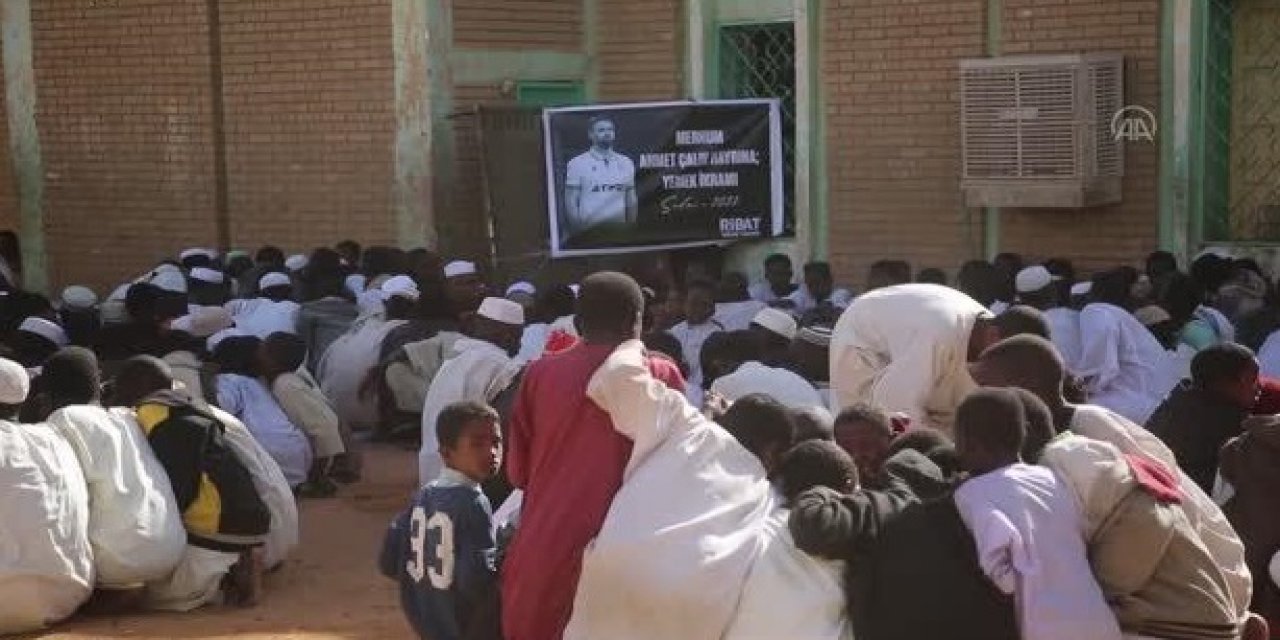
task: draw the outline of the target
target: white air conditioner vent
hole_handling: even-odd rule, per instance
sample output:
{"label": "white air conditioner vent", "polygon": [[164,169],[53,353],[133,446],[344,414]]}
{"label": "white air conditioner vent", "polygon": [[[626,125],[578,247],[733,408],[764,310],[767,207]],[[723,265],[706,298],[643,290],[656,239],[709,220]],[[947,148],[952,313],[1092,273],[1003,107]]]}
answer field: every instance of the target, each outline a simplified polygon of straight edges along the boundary
{"label": "white air conditioner vent", "polygon": [[1016,56],[961,60],[960,65],[963,166],[962,186],[967,206],[1051,208],[1080,208],[1120,202],[1123,173],[1123,145],[1110,132],[1111,117],[1123,108],[1123,57],[1118,54]]}

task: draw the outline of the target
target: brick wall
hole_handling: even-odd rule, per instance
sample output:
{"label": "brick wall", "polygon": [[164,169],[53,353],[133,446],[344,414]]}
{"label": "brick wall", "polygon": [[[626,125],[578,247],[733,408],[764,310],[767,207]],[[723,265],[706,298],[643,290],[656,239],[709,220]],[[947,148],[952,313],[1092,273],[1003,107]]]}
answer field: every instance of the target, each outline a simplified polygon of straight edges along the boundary
{"label": "brick wall", "polygon": [[862,286],[868,264],[885,257],[902,257],[918,268],[932,266],[953,269],[966,259],[980,253],[981,217],[962,208],[959,194],[960,146],[958,131],[957,59],[983,53],[985,17],[982,3],[945,0],[836,0],[825,4],[822,37],[822,73],[828,98],[826,106],[831,260],[842,282]]}
{"label": "brick wall", "polygon": [[34,63],[38,96],[37,105],[45,174],[46,240],[53,284],[86,283],[102,289],[138,272],[179,247],[214,241],[208,40],[204,0],[43,0],[32,3]]}
{"label": "brick wall", "polygon": [[681,0],[598,0],[598,60],[600,101],[616,102],[673,99],[684,96],[682,62],[684,11]]}
{"label": "brick wall", "polygon": [[254,248],[268,242],[281,244],[289,251],[304,251],[349,237],[366,244],[393,242],[395,226],[390,194],[394,178],[393,138],[395,130],[391,6],[386,0],[243,0],[222,3],[223,61],[229,206],[233,245]]}
{"label": "brick wall", "polygon": [[453,0],[452,14],[454,29],[454,46],[499,49],[527,49],[532,48],[573,52],[580,50],[582,35],[582,0]]}
{"label": "brick wall", "polygon": [[[1126,152],[1122,203],[1083,211],[1028,210],[1003,212],[1002,249],[1021,252],[1034,257],[1062,256],[1075,260],[1078,268],[1099,269],[1122,263],[1136,263],[1157,246],[1158,147],[1150,143],[1129,143]],[[1004,19],[1005,53],[1063,53],[1093,51],[1117,51],[1126,55],[1125,104],[1144,105],[1158,113],[1159,97],[1158,42],[1159,0],[1076,0],[1069,4],[1037,2],[1033,0],[1006,0]]]}

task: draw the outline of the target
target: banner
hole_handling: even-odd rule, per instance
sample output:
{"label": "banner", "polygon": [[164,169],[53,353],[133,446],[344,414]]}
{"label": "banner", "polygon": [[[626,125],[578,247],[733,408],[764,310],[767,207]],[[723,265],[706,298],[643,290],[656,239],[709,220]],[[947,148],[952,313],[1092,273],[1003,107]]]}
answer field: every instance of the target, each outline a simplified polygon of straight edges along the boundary
{"label": "banner", "polygon": [[781,132],[777,99],[607,105],[548,109],[542,113],[552,256],[563,257],[696,246],[747,238],[771,237],[782,233],[784,201]]}

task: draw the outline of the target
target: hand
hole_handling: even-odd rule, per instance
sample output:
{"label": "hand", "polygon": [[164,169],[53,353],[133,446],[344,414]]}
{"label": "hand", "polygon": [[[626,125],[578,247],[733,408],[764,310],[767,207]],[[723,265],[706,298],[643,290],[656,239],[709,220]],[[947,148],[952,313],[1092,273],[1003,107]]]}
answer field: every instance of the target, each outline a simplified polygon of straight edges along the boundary
{"label": "hand", "polygon": [[724,396],[712,391],[707,391],[704,396],[703,415],[714,421],[727,412],[731,404]]}

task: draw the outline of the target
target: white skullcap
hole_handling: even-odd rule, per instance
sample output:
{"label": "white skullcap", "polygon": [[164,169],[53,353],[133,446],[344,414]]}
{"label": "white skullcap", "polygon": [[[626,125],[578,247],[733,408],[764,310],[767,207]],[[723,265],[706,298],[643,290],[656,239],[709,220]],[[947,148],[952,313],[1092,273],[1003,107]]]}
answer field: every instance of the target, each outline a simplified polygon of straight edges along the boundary
{"label": "white skullcap", "polygon": [[222,307],[200,307],[191,313],[176,319],[170,324],[170,329],[174,331],[181,331],[198,338],[206,338],[232,327],[234,322],[230,313]]}
{"label": "white skullcap", "polygon": [[72,309],[83,310],[91,309],[98,301],[97,295],[90,289],[83,286],[76,285],[67,287],[63,290],[60,296],[64,307]]}
{"label": "white skullcap", "polygon": [[764,308],[753,318],[752,323],[762,327],[789,340],[795,339],[797,330],[797,324],[795,318],[787,312],[773,308]]}
{"label": "white skullcap", "polygon": [[1018,273],[1015,278],[1015,288],[1018,293],[1028,293],[1037,292],[1049,286],[1055,281],[1060,280],[1060,278],[1054,276],[1043,266],[1038,265],[1025,268]]}
{"label": "white skullcap", "polygon": [[579,297],[580,293],[581,286],[578,284],[570,284],[569,287],[573,294],[575,298]]}
{"label": "white skullcap", "polygon": [[415,281],[410,276],[400,275],[388,279],[381,285],[380,290],[384,299],[389,299],[393,297],[399,297],[414,301],[419,298],[420,292]]}
{"label": "white skullcap", "polygon": [[228,338],[245,337],[250,335],[237,328],[233,327],[216,332],[208,338],[206,345],[207,349],[210,353],[214,352],[219,345]]}
{"label": "white skullcap", "polygon": [[70,343],[68,337],[63,328],[56,323],[44,318],[36,317],[28,317],[23,321],[18,330],[40,336],[61,347],[65,346]]}
{"label": "white skullcap", "polygon": [[514,294],[525,294],[531,296],[536,295],[537,291],[536,287],[532,284],[526,281],[519,281],[509,286],[506,291],[506,295],[510,296]]}
{"label": "white skullcap", "polygon": [[182,261],[195,257],[200,256],[206,257],[212,260],[217,258],[217,252],[207,248],[189,248],[184,250],[180,253],[179,258]]}
{"label": "white skullcap", "polygon": [[524,326],[524,309],[520,304],[504,298],[488,297],[483,300],[477,313],[483,317],[505,324],[519,326]]}
{"label": "white skullcap", "polygon": [[30,388],[30,375],[20,364],[8,359],[0,358],[0,403],[11,405],[18,405],[23,403],[27,398]]}
{"label": "white skullcap", "polygon": [[278,272],[270,272],[261,277],[258,284],[259,290],[263,290],[274,287],[285,286],[291,285],[291,281],[288,275]]}
{"label": "white skullcap", "polygon": [[225,275],[220,271],[204,267],[197,267],[191,270],[190,275],[191,279],[212,284],[222,284],[225,280]]}
{"label": "white skullcap", "polygon": [[300,271],[305,268],[309,263],[309,259],[307,256],[300,254],[295,254],[287,258],[285,262],[286,268],[291,271]]}
{"label": "white skullcap", "polygon": [[475,274],[479,272],[474,262],[457,260],[447,263],[444,268],[444,274],[446,278],[451,278]]}
{"label": "white skullcap", "polygon": [[1089,294],[1092,289],[1092,282],[1088,281],[1080,282],[1073,285],[1070,290],[1070,294],[1073,296],[1083,296]]}
{"label": "white skullcap", "polygon": [[174,293],[186,294],[188,290],[186,279],[180,270],[174,268],[171,270],[163,270],[157,269],[149,283],[162,290]]}

